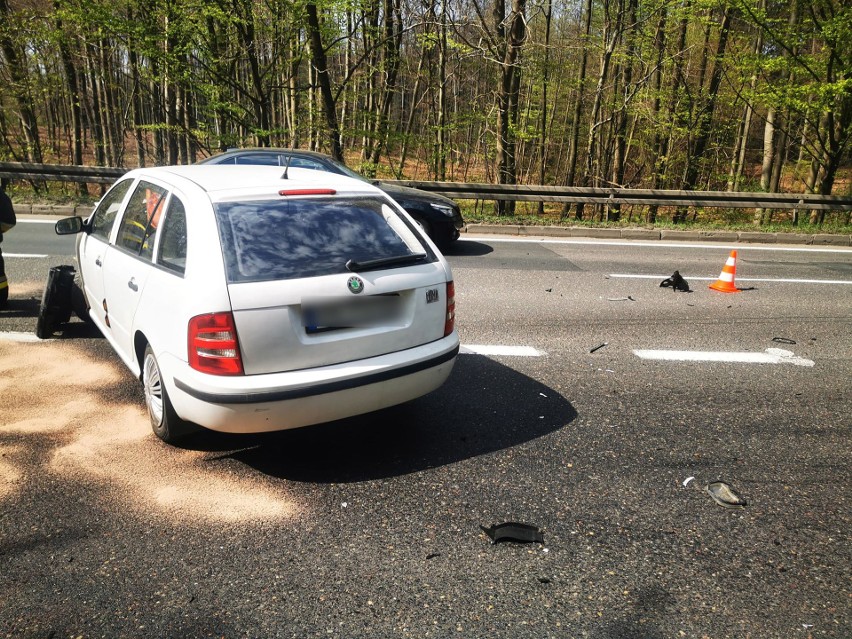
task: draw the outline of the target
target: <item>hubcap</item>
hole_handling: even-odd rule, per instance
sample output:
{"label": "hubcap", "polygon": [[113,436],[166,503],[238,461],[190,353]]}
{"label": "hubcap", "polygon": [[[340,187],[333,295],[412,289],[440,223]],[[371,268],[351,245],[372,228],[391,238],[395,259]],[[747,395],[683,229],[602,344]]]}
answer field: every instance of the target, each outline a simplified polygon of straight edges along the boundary
{"label": "hubcap", "polygon": [[152,421],[156,426],[161,426],[163,418],[163,394],[160,373],[155,359],[153,355],[149,354],[145,359],[143,370],[143,383],[146,402]]}

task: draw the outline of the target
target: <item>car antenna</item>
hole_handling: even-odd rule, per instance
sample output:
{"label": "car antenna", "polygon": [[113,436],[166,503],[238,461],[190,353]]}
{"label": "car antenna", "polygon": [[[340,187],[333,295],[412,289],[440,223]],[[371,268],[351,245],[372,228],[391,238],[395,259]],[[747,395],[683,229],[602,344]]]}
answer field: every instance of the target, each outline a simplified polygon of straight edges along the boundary
{"label": "car antenna", "polygon": [[284,172],[280,179],[288,180],[288,172],[290,163],[292,156],[288,155],[286,158],[286,160]]}

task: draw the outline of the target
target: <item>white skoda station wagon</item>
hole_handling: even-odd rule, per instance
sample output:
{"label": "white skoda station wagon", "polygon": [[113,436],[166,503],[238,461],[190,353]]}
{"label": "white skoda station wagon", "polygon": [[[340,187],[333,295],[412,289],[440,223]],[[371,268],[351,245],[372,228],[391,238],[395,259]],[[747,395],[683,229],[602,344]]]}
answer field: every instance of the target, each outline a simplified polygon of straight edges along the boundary
{"label": "white skoda station wagon", "polygon": [[449,264],[403,209],[380,190],[364,182],[324,172],[261,166],[195,166],[137,169],[126,174],[107,192],[88,219],[66,218],[55,225],[58,234],[79,233],[77,257],[86,312],[131,371],[141,379],[154,432],[171,443],[198,425],[218,431],[244,433],[288,429],[349,417],[409,401],[437,389],[449,376],[460,346],[454,323],[454,287]]}

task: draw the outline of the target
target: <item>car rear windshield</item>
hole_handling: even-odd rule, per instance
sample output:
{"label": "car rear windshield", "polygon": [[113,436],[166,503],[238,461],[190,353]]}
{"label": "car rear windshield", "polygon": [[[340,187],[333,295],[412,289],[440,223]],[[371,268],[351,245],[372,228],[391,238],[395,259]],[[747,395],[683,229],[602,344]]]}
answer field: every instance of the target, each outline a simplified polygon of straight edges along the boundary
{"label": "car rear windshield", "polygon": [[427,247],[422,246],[400,216],[381,199],[370,197],[331,198],[260,201],[220,202],[215,207],[228,279],[230,283],[293,279],[349,272],[347,265],[368,263],[374,260],[426,254],[425,260],[432,261],[436,258]]}

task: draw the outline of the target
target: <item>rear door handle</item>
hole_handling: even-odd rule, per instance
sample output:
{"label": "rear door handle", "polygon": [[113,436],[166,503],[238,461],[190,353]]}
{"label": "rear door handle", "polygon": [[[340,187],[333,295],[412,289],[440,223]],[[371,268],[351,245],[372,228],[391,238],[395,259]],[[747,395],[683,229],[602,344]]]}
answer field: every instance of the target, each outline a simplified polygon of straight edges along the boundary
{"label": "rear door handle", "polygon": [[135,292],[139,291],[138,290],[138,286],[135,282],[135,278],[131,278],[128,282],[128,287]]}
{"label": "rear door handle", "polygon": [[101,265],[102,267],[102,262],[99,256],[95,260],[95,264],[100,267]]}

